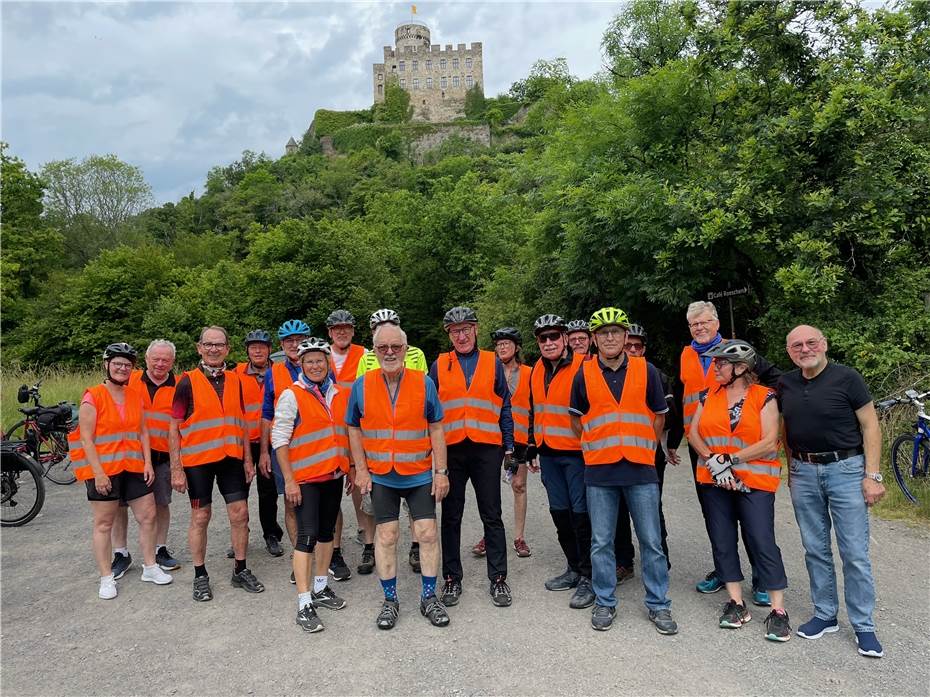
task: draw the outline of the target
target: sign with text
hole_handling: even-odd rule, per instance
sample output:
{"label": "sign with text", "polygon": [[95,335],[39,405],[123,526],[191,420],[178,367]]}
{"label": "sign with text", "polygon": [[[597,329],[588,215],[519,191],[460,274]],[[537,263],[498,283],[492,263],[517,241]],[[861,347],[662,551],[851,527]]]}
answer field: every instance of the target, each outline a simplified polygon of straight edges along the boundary
{"label": "sign with text", "polygon": [[748,286],[745,286],[741,288],[722,290],[724,291],[712,291],[707,293],[707,300],[712,301],[716,299],[729,298],[736,296],[749,294],[750,290]]}

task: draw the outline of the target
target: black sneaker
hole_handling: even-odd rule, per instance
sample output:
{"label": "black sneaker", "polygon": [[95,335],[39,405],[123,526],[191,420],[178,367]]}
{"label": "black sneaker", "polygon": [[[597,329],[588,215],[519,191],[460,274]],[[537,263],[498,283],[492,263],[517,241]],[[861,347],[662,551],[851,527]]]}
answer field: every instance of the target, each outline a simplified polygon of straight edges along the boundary
{"label": "black sneaker", "polygon": [[208,576],[200,576],[193,579],[193,600],[200,602],[203,602],[212,600],[213,596]]}
{"label": "black sneaker", "polygon": [[283,550],[278,539],[272,536],[270,536],[265,538],[266,549],[271,556],[278,557],[283,556]]}
{"label": "black sneaker", "polygon": [[329,571],[332,575],[335,581],[345,581],[351,578],[351,572],[344,559],[340,549],[334,548],[332,558],[329,567]]}
{"label": "black sneaker", "polygon": [[744,604],[738,604],[732,599],[725,604],[718,624],[722,628],[739,628],[743,625],[751,621],[751,614]]}
{"label": "black sneaker", "polygon": [[791,629],[787,613],[783,610],[781,611],[773,610],[768,616],[765,621],[766,631],[765,638],[772,641],[785,642],[790,641]]}
{"label": "black sneaker", "polygon": [[335,593],[328,585],[318,593],[312,593],[311,597],[315,606],[322,607],[332,610],[338,610],[346,607],[346,601],[335,594]]}
{"label": "black sneaker", "polygon": [[445,582],[440,595],[442,603],[447,607],[457,605],[461,596],[463,591],[462,586],[460,581],[451,577],[446,577]]}
{"label": "black sneaker", "polygon": [[234,559],[235,557],[235,553],[234,548],[230,546],[227,550],[226,555],[228,559]]}
{"label": "black sneaker", "polygon": [[395,625],[399,614],[399,601],[384,600],[382,607],[376,619],[376,623],[379,629],[388,630],[392,629]]}
{"label": "black sneaker", "polygon": [[132,559],[131,554],[123,555],[119,553],[114,553],[114,558],[111,564],[111,571],[115,580],[122,578],[125,574],[132,566]]}
{"label": "black sneaker", "polygon": [[357,572],[361,575],[367,575],[373,572],[375,565],[375,558],[374,547],[365,546],[362,552],[361,561],[357,568]]}
{"label": "black sneaker", "polygon": [[673,635],[678,633],[678,625],[673,619],[669,609],[649,610],[649,618],[653,623],[660,634],[667,635]]}
{"label": "black sneaker", "polygon": [[547,580],[544,585],[547,590],[552,591],[565,591],[577,587],[581,577],[578,573],[569,568],[561,574]]}
{"label": "black sneaker", "polygon": [[592,585],[591,580],[585,577],[581,577],[569,603],[569,607],[573,609],[582,609],[592,606],[595,602],[596,597]]}
{"label": "black sneaker", "polygon": [[241,588],[250,593],[259,593],[265,590],[264,586],[254,575],[250,570],[246,568],[237,573],[233,573],[231,580],[233,586]]}
{"label": "black sneaker", "polygon": [[489,591],[492,602],[495,606],[502,607],[509,607],[512,603],[512,598],[511,591],[504,577],[498,577],[491,582]]}
{"label": "black sneaker", "polygon": [[591,622],[593,629],[600,631],[606,631],[610,629],[616,615],[616,608],[599,605],[595,605],[592,614]]}
{"label": "black sneaker", "polygon": [[156,563],[162,570],[167,571],[175,570],[179,569],[181,565],[173,556],[173,555],[167,547],[160,547],[156,552]]}
{"label": "black sneaker", "polygon": [[450,620],[445,607],[439,599],[434,594],[426,598],[421,598],[420,605],[420,610],[421,614],[428,619],[433,626],[440,627],[447,626]]}
{"label": "black sneaker", "polygon": [[420,550],[419,545],[414,546],[412,543],[408,557],[408,561],[414,573],[421,574]]}
{"label": "black sneaker", "polygon": [[296,584],[296,580],[294,572],[292,571],[290,575],[289,580],[290,584]]}
{"label": "black sneaker", "polygon": [[296,624],[302,628],[305,632],[312,633],[318,632],[323,630],[324,626],[317,614],[313,606],[308,604],[299,610],[296,617]]}

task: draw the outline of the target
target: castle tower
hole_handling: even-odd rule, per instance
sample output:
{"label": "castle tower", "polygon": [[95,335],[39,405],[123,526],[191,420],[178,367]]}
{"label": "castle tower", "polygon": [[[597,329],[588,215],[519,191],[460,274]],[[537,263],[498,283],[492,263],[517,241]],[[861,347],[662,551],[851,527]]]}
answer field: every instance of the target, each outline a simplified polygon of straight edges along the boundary
{"label": "castle tower", "polygon": [[295,154],[298,150],[298,145],[292,136],[288,141],[285,147],[285,151],[287,155]]}
{"label": "castle tower", "polygon": [[444,48],[437,44],[431,44],[430,29],[424,24],[412,22],[399,25],[395,31],[395,47],[385,46],[383,50],[384,61],[373,65],[373,98],[375,103],[383,102],[387,83],[393,80],[410,94],[414,120],[437,122],[449,121],[463,116],[466,91],[475,85],[484,86],[482,44],[476,41],[468,47],[464,44],[446,44]]}

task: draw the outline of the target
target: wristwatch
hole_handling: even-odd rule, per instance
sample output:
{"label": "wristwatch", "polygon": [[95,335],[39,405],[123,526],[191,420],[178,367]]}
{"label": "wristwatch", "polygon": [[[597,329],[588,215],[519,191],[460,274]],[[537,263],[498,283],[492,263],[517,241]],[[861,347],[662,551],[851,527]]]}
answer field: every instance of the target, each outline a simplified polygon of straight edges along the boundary
{"label": "wristwatch", "polygon": [[436,474],[446,476],[448,477],[448,468],[444,468],[442,469],[435,469],[434,472]]}
{"label": "wristwatch", "polygon": [[880,483],[883,481],[883,475],[879,472],[866,472],[865,477],[873,480]]}
{"label": "wristwatch", "polygon": [[730,463],[733,465],[738,465],[742,462],[740,458],[734,455],[730,455]]}

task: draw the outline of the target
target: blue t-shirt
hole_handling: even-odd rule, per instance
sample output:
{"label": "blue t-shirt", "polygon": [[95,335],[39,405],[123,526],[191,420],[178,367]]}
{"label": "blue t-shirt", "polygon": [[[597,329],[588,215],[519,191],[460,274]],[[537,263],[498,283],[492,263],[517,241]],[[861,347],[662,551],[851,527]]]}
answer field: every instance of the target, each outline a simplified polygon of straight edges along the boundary
{"label": "blue t-shirt", "polygon": [[[423,485],[432,482],[432,469],[412,475],[401,475],[392,469],[389,473],[382,475],[371,473],[372,481],[381,485],[396,488],[409,488]],[[424,416],[429,423],[441,422],[443,415],[443,411],[434,382],[429,376],[418,371],[410,371],[410,376],[415,379],[420,373],[425,381],[425,403]],[[346,415],[346,425],[360,429],[363,413],[365,376],[363,375],[354,381],[348,404]],[[397,392],[391,398],[393,407],[396,401]]]}
{"label": "blue t-shirt", "polygon": [[[270,365],[266,370],[264,381],[264,395],[262,407],[262,418],[269,421],[273,421],[275,408],[275,390],[272,367]],[[301,373],[301,369],[299,365],[292,364],[289,360],[285,359],[284,364],[287,367],[292,379],[292,382],[297,380]]]}

